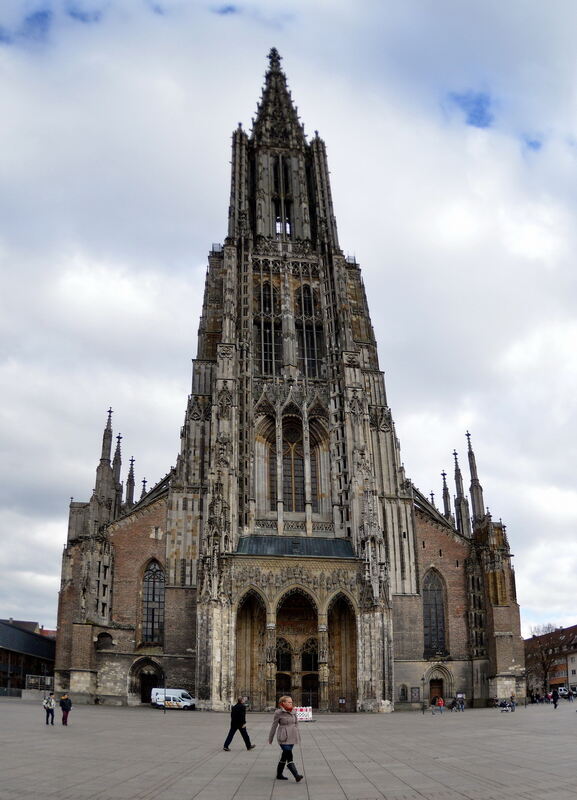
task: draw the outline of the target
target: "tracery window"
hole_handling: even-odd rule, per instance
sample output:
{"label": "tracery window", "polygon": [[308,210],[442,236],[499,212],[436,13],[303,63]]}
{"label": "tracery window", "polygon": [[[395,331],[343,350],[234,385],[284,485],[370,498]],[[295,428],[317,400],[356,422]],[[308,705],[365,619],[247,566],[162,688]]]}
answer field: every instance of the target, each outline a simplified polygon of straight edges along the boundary
{"label": "tracery window", "polygon": [[305,644],[302,650],[301,661],[301,666],[302,672],[318,671],[318,644],[317,640],[313,638],[308,640]]}
{"label": "tracery window", "polygon": [[295,315],[295,321],[297,337],[299,367],[302,373],[310,378],[317,378],[321,376],[321,362],[323,354],[323,338],[320,309],[317,296],[309,284],[304,283],[297,292]]}
{"label": "tracery window", "polygon": [[144,574],[143,582],[142,635],[142,641],[150,643],[162,643],[164,630],[165,577],[163,571],[157,562],[151,562]]}
{"label": "tracery window", "polygon": [[277,511],[277,451],[274,441],[270,441],[268,444],[268,470],[269,492],[269,507],[271,511]]}
{"label": "tracery window", "polygon": [[277,238],[290,238],[292,234],[292,210],[290,170],[290,163],[287,157],[280,155],[274,157],[273,164],[273,199],[274,231]]}
{"label": "tracery window", "polygon": [[255,305],[256,311],[254,319],[255,363],[257,373],[268,375],[279,374],[282,364],[282,336],[280,314],[280,306],[277,289],[273,287],[269,281],[260,281],[255,284]]}
{"label": "tracery window", "polygon": [[446,654],[445,616],[443,583],[440,575],[432,570],[426,576],[423,583],[423,609],[424,631],[424,645],[425,655]]}
{"label": "tracery window", "polygon": [[276,653],[276,667],[277,671],[286,672],[292,672],[292,653],[291,648],[287,640],[281,638],[277,640]]}
{"label": "tracery window", "polygon": [[284,510],[290,512],[303,512],[305,504],[304,463],[304,455],[302,429],[301,425],[291,421],[283,427],[283,496]]}
{"label": "tracery window", "polygon": [[319,459],[319,448],[311,446],[310,459],[311,485],[311,497],[312,511],[316,513],[319,511],[319,471],[318,465]]}

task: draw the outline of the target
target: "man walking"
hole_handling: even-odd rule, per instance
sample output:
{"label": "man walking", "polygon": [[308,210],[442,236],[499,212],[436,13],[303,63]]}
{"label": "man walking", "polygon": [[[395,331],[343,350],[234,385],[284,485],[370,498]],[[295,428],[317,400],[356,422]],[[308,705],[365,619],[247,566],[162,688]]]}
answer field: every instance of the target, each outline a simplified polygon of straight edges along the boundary
{"label": "man walking", "polygon": [[53,692],[51,692],[48,697],[44,697],[43,706],[46,712],[46,725],[54,725],[55,701]]}
{"label": "man walking", "polygon": [[67,693],[62,695],[59,704],[61,708],[62,712],[62,725],[67,726],[68,716],[72,706],[72,702]]}
{"label": "man walking", "polygon": [[559,697],[559,693],[557,689],[558,688],[555,688],[552,693],[552,700],[554,705],[554,709],[556,710],[558,705]]}
{"label": "man walking", "polygon": [[223,747],[223,751],[230,751],[229,746],[237,730],[240,731],[242,737],[248,750],[254,749],[255,745],[251,744],[250,738],[246,730],[246,710],[244,697],[237,697],[237,703],[231,708],[231,726]]}

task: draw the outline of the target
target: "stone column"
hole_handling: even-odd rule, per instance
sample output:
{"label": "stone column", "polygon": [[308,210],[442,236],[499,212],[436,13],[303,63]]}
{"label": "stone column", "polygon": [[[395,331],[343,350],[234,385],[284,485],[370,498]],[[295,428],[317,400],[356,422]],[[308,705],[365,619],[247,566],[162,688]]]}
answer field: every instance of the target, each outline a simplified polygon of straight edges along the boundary
{"label": "stone column", "polygon": [[276,697],[276,623],[274,622],[267,622],[266,635],[266,666],[265,670],[266,680],[266,710],[274,710]]}
{"label": "stone column", "polygon": [[328,655],[328,634],[326,618],[323,616],[322,623],[319,616],[318,632],[319,646],[318,654],[319,680],[319,711],[329,711],[329,697],[328,688],[329,678]]}

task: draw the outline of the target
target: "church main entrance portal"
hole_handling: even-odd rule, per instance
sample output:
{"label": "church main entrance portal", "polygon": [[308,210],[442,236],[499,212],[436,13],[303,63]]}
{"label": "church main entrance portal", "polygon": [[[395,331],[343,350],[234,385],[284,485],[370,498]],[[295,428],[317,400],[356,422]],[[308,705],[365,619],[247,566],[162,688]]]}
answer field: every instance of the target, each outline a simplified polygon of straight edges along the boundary
{"label": "church main entrance portal", "polygon": [[[285,596],[278,608],[276,625],[277,641],[277,695],[290,693],[296,706],[311,705],[318,708],[318,617],[316,608],[309,597],[296,590]],[[317,690],[311,691],[310,686],[315,686]]]}
{"label": "church main entrance portal", "polygon": [[249,705],[252,710],[264,710],[266,706],[266,681],[265,666],[266,662],[265,647],[266,610],[260,597],[254,593],[248,593],[237,612],[236,645],[236,687],[235,696],[247,696]]}

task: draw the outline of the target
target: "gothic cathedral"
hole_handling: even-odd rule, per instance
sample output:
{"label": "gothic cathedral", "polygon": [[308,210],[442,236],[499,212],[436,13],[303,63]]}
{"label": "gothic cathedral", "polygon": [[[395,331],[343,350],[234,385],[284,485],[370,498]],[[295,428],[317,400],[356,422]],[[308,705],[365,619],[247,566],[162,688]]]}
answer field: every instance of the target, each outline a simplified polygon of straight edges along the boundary
{"label": "gothic cathedral", "polygon": [[523,650],[511,557],[504,525],[486,512],[470,439],[471,510],[456,455],[454,504],[443,473],[443,509],[439,509],[405,477],[359,266],[340,250],[324,142],[317,134],[308,142],[289,91],[277,51],[272,49],[262,96],[250,135],[239,125],[233,136],[228,236],[210,252],[193,378],[175,468],[135,502],[133,461],[124,486],[121,480],[120,436],[113,456],[110,411],[91,501],[71,503],[59,601],[56,689],[69,691],[77,701],[133,704],[149,701],[151,688],[164,685],[189,689],[201,709],[224,710],[239,693],[248,696],[252,710],[272,709],[280,693],[321,711],[379,711],[417,707],[435,694],[449,698],[462,691],[470,705],[485,705],[489,697],[524,693]]}

